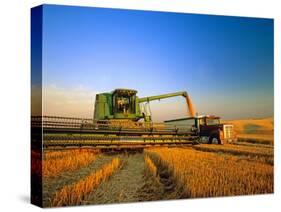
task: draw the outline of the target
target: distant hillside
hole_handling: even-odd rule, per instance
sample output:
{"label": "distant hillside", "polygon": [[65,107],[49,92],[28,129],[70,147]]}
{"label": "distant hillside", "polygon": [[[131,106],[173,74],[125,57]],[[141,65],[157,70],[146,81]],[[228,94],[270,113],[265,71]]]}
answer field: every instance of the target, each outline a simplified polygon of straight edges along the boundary
{"label": "distant hillside", "polygon": [[234,125],[235,127],[236,132],[239,134],[273,134],[274,126],[274,119],[272,118],[265,118],[263,119],[254,119],[236,120],[227,120],[222,122],[225,123],[230,123]]}

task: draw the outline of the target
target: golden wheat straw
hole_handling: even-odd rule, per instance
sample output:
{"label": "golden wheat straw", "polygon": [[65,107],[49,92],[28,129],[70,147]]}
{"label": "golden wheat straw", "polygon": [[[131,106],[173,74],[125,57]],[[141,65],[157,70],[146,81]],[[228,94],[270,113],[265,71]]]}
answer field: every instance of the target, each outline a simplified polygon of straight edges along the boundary
{"label": "golden wheat straw", "polygon": [[207,197],[216,196],[239,195],[253,194],[272,193],[273,191],[273,166],[267,164],[256,162],[250,162],[235,156],[223,155],[219,155],[215,153],[203,152],[197,151],[190,149],[183,149],[175,148],[171,149],[165,148],[147,150],[148,154],[156,154],[160,159],[163,164],[173,171],[173,174],[178,182],[182,183],[189,197]]}
{"label": "golden wheat straw", "polygon": [[119,158],[115,158],[109,163],[104,165],[103,167],[84,178],[73,184],[68,185],[63,187],[62,189],[55,193],[55,195],[51,203],[52,206],[56,206],[77,205],[82,203],[82,202],[87,196],[90,193],[102,182],[109,178],[113,173],[113,172],[119,168],[121,164]]}
{"label": "golden wheat straw", "polygon": [[97,156],[97,152],[86,149],[83,149],[79,150],[73,150],[59,151],[49,152],[45,153],[43,163],[43,176],[46,177],[54,177],[64,171],[72,171],[77,169],[88,165],[93,162],[96,158]]}
{"label": "golden wheat straw", "polygon": [[155,178],[157,175],[157,169],[155,165],[149,157],[149,156],[146,155],[144,159],[145,160],[145,164],[148,169]]}

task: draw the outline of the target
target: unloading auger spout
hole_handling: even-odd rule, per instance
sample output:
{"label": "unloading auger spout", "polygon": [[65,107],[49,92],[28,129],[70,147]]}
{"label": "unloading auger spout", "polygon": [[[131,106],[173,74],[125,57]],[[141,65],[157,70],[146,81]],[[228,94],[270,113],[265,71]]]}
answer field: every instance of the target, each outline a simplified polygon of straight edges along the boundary
{"label": "unloading auger spout", "polygon": [[165,94],[161,95],[145,97],[139,99],[139,103],[145,102],[149,102],[151,101],[164,99],[179,96],[183,96],[186,100],[188,112],[188,116],[191,117],[195,117],[195,110],[193,105],[191,99],[186,91],[182,91],[184,92],[178,92]]}

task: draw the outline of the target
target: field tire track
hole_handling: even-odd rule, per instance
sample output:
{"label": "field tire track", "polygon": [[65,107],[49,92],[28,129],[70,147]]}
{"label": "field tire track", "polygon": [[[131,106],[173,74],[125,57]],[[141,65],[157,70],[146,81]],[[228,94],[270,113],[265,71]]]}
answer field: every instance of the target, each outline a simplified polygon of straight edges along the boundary
{"label": "field tire track", "polygon": [[103,204],[114,203],[135,202],[139,201],[139,197],[138,192],[143,182],[143,178],[142,177],[144,169],[144,162],[142,154],[136,153],[137,154],[121,155],[120,157],[123,163],[122,168],[112,175],[108,180],[100,184],[98,188],[93,191],[83,203],[84,204]]}
{"label": "field tire track", "polygon": [[185,191],[182,185],[173,177],[173,173],[167,166],[162,163],[158,157],[152,154],[149,154],[151,160],[153,161],[157,168],[157,177],[155,178],[152,174],[147,171],[145,173],[143,179],[144,177],[144,183],[141,190],[139,191],[140,197],[140,201],[150,201],[163,200],[180,199],[187,198],[186,192]]}

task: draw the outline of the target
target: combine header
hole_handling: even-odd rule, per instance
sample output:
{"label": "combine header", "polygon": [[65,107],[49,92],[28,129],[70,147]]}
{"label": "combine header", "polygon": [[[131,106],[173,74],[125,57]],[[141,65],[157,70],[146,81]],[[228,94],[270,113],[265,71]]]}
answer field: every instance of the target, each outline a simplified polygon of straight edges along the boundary
{"label": "combine header", "polygon": [[[191,100],[186,92],[182,92],[170,93],[162,95],[139,98],[136,90],[124,89],[117,89],[110,93],[105,93],[97,94],[95,104],[94,115],[93,119],[71,118],[67,117],[41,116],[32,116],[32,128],[35,132],[37,128],[43,128],[43,147],[60,146],[87,146],[110,147],[141,147],[149,145],[182,145],[198,143],[205,137],[209,138],[208,143],[216,142],[220,144],[225,140],[233,137],[233,127],[228,129],[227,133],[224,126],[220,124],[219,117],[211,116],[196,116]],[[188,118],[182,119],[187,121],[179,123],[175,120],[167,121],[163,123],[156,123],[152,122],[152,116],[149,104],[151,101],[169,98],[178,96],[182,96],[186,99],[188,114]]]}

